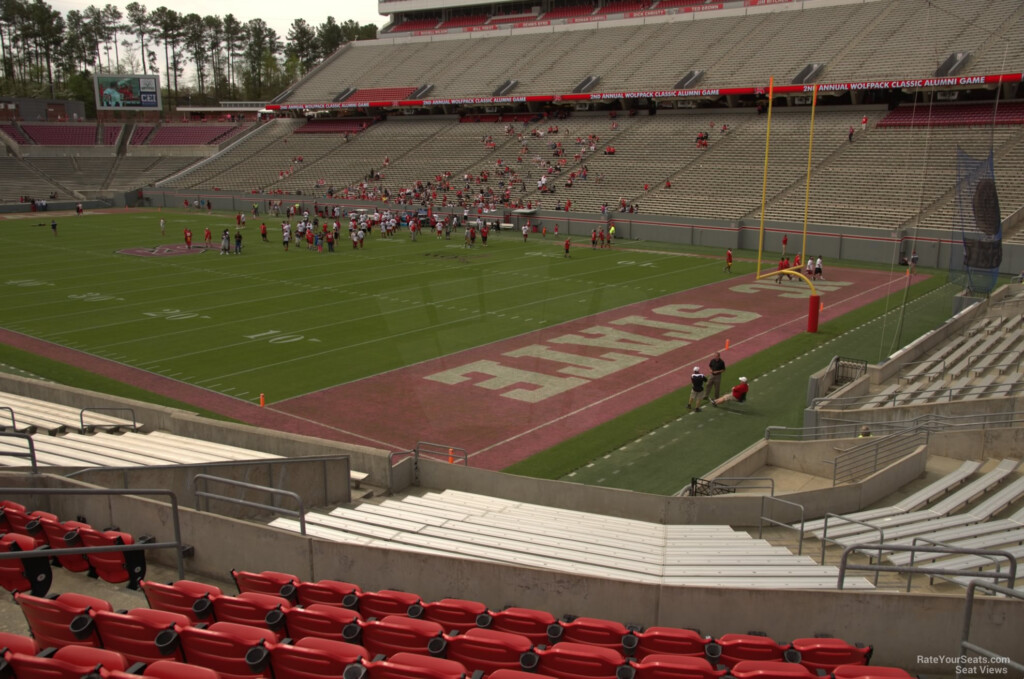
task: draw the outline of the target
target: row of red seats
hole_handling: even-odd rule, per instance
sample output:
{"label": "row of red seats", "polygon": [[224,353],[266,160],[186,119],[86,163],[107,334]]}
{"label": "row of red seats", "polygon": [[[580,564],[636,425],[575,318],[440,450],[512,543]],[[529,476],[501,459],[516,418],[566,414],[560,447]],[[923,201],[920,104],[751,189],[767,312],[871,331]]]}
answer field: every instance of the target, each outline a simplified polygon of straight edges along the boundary
{"label": "row of red seats", "polygon": [[[99,530],[86,523],[78,521],[62,521],[54,514],[43,511],[30,511],[23,505],[2,499],[0,506],[0,551],[20,551],[29,552],[50,549],[123,546],[135,544],[135,539],[129,534],[115,529]],[[83,555],[64,555],[55,558],[56,564],[72,572],[83,572],[111,583],[127,582],[129,588],[136,589],[146,571],[145,557],[142,551],[112,552]],[[0,560],[0,586],[9,591],[31,592],[37,595],[46,595],[52,580],[49,557],[41,556],[27,556],[17,560]]]}

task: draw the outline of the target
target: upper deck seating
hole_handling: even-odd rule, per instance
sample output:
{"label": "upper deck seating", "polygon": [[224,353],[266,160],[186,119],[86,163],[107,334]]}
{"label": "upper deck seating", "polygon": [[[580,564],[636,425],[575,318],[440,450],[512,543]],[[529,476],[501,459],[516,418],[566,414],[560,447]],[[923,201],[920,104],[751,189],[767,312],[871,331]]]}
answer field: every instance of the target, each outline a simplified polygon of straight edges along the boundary
{"label": "upper deck seating", "polygon": [[437,28],[442,29],[458,28],[483,25],[487,22],[488,15],[484,14],[478,14],[476,15],[471,15],[451,18],[442,22]]}
{"label": "upper deck seating", "polygon": [[132,132],[129,144],[132,145],[140,145],[144,144],[153,131],[155,126],[149,125],[136,125]]}
{"label": "upper deck seating", "polygon": [[438,26],[439,18],[425,18],[423,19],[411,19],[403,21],[391,27],[387,32],[392,33],[417,31],[434,29]]}
{"label": "upper deck seating", "polygon": [[376,88],[362,88],[358,90],[344,100],[345,104],[356,103],[363,103],[377,101],[398,101],[406,99],[411,93],[415,91],[416,87],[378,87]]}
{"label": "upper deck seating", "polygon": [[112,145],[116,143],[124,127],[123,125],[111,125],[104,125],[102,134],[103,142],[102,140],[103,145]]}
{"label": "upper deck seating", "polygon": [[22,133],[14,123],[0,123],[0,130],[12,139],[19,144],[33,144],[33,141]]}
{"label": "upper deck seating", "polygon": [[640,11],[648,8],[648,3],[637,0],[619,0],[610,3],[598,10],[597,14],[606,15],[619,13]]}
{"label": "upper deck seating", "polygon": [[68,145],[91,146],[96,144],[97,126],[91,123],[79,124],[35,124],[23,123],[20,128],[39,145]]}
{"label": "upper deck seating", "polygon": [[198,124],[192,125],[186,124],[184,125],[165,125],[159,128],[150,138],[148,144],[153,145],[204,145],[213,144],[229,137],[238,132],[240,128],[235,125],[205,124]]}
{"label": "upper deck seating", "polygon": [[1024,125],[1024,102],[1002,102],[997,106],[990,103],[942,105],[934,106],[901,106],[887,114],[876,126],[883,128],[896,127],[976,126],[999,125]]}
{"label": "upper deck seating", "polygon": [[594,11],[594,6],[591,4],[581,4],[554,9],[540,16],[541,19],[549,20],[591,15]]}
{"label": "upper deck seating", "polygon": [[294,134],[354,134],[362,131],[368,127],[373,121],[369,119],[361,118],[342,118],[340,119],[329,119],[311,120],[294,131]]}

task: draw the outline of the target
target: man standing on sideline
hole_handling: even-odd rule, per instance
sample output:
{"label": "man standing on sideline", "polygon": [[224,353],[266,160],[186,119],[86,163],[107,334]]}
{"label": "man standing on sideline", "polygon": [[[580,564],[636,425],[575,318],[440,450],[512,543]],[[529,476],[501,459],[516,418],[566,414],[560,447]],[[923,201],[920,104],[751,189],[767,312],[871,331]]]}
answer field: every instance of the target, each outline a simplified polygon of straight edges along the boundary
{"label": "man standing on sideline", "polygon": [[161,236],[165,236],[165,228],[166,226],[165,219],[161,218],[160,221],[160,226]]}
{"label": "man standing on sideline", "polygon": [[700,405],[704,397],[704,387],[708,378],[701,372],[699,367],[695,366],[691,376],[691,393],[687,405],[687,410],[695,409],[696,413],[701,411]]}
{"label": "man standing on sideline", "polygon": [[192,238],[193,234],[190,228],[186,227],[184,230],[184,237],[187,250],[192,250]]}
{"label": "man standing on sideline", "polygon": [[55,218],[51,220],[51,228],[52,232],[55,237],[57,236],[57,223],[55,219]]}
{"label": "man standing on sideline", "polygon": [[788,234],[784,234],[782,240],[782,249],[781,253],[784,258],[787,252],[788,238]]}
{"label": "man standing on sideline", "polygon": [[571,238],[567,237],[564,243],[564,257],[566,258],[570,257]]}
{"label": "man standing on sideline", "polygon": [[[722,376],[726,369],[726,365],[719,352],[715,352],[709,363],[710,374],[708,378],[707,389],[707,395],[709,399],[719,399]],[[714,396],[710,395],[714,387]]]}
{"label": "man standing on sideline", "polygon": [[731,270],[733,262],[733,254],[731,248],[728,248],[726,254],[725,265],[723,271],[731,274]]}

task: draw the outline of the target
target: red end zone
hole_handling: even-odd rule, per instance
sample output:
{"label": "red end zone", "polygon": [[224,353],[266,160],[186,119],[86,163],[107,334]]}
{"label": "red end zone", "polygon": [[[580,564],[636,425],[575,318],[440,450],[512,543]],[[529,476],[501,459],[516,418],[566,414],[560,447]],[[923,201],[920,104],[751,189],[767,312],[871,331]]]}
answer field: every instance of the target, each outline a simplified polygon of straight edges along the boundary
{"label": "red end zone", "polygon": [[[274,409],[378,441],[397,449],[409,449],[419,440],[464,448],[472,455],[471,466],[500,469],[688,384],[688,377],[695,364],[705,368],[710,355],[730,343],[723,357],[729,365],[806,330],[808,287],[804,282],[764,280],[743,276],[609,311],[274,404]],[[853,269],[829,268],[829,280],[814,282],[824,305],[820,320],[827,321],[897,290],[908,281],[903,275]],[[729,389],[740,375],[727,372],[722,390]]]}

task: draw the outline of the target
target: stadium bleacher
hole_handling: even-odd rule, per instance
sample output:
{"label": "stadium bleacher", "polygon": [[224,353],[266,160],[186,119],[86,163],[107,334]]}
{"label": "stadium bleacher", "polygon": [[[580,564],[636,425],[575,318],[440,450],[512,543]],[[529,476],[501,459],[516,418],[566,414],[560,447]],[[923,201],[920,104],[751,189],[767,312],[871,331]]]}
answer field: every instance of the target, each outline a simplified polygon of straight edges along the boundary
{"label": "stadium bleacher", "polygon": [[91,146],[97,144],[97,125],[93,123],[63,124],[53,123],[22,123],[21,128],[25,135],[32,139],[35,144],[50,146]]}

